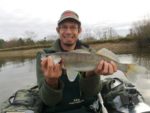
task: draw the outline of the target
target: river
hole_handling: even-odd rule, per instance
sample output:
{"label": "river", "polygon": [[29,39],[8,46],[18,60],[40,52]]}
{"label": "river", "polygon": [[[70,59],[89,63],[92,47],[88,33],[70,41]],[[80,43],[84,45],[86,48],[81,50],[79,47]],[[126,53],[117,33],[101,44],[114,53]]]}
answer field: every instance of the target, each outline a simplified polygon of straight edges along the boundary
{"label": "river", "polygon": [[[0,104],[14,93],[15,93],[16,90],[24,88],[28,88],[35,84],[36,84],[36,77],[35,66],[36,62],[35,59],[15,59],[11,60],[5,59],[1,60],[0,61],[0,100]],[[150,72],[146,72],[141,75],[131,76],[128,77],[130,81],[132,81],[137,87],[143,95],[147,103],[150,105]],[[120,60],[125,63],[130,63],[135,62],[141,65],[146,67],[149,71],[150,69],[150,54],[138,54],[134,55],[130,54],[121,54],[123,55],[119,55]],[[119,70],[115,73],[120,74],[121,74]]]}

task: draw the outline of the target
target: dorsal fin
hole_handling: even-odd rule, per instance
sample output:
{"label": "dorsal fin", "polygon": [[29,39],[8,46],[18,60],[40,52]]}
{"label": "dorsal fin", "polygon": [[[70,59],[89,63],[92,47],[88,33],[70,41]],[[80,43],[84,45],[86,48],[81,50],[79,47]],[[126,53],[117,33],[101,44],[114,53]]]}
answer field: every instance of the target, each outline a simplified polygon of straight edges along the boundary
{"label": "dorsal fin", "polygon": [[87,50],[81,49],[75,49],[77,50],[73,50],[70,52],[79,53],[86,53],[90,54],[91,53]]}
{"label": "dorsal fin", "polygon": [[105,48],[103,48],[99,50],[95,53],[98,55],[100,55],[108,58],[114,61],[119,62],[118,56],[111,51]]}

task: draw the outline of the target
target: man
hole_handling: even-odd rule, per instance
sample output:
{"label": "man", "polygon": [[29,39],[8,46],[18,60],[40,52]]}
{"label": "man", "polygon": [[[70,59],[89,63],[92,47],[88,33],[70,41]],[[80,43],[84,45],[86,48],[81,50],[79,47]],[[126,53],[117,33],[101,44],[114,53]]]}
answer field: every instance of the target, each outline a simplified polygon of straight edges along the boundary
{"label": "man", "polygon": [[[52,110],[55,111],[69,110],[79,108],[84,104],[86,106],[90,105],[95,99],[96,95],[97,95],[101,88],[101,84],[100,77],[102,75],[108,75],[112,74],[117,71],[117,67],[115,63],[113,62],[107,62],[103,60],[96,62],[99,62],[95,70],[88,72],[83,73],[79,73],[75,80],[76,81],[70,82],[68,79],[65,70],[62,69],[62,63],[56,64],[55,65],[51,56],[46,57],[41,60],[41,54],[43,53],[38,53],[37,56],[37,75],[39,90],[40,97],[46,106]],[[79,41],[78,37],[82,30],[81,25],[81,21],[80,23],[79,16],[73,11],[68,10],[63,12],[58,22],[58,25],[56,29],[58,34],[59,34],[59,38],[50,49],[44,49],[45,54],[46,53],[51,53],[60,51],[67,52],[77,49],[86,49],[91,50],[87,45],[83,44]]]}

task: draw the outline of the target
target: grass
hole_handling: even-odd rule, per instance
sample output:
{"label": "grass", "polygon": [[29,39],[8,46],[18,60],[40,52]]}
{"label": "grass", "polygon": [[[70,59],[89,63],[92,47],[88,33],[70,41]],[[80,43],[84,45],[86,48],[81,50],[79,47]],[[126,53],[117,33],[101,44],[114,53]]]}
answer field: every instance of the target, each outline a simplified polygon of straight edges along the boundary
{"label": "grass", "polygon": [[0,49],[0,51],[10,51],[23,50],[36,49],[40,48],[44,48],[51,47],[51,45],[49,44],[45,45],[45,44],[41,45],[35,45],[31,46],[30,44],[30,46],[26,46],[14,47],[8,48]]}
{"label": "grass", "polygon": [[[0,48],[0,52],[5,51],[9,51],[24,50],[36,49],[43,48],[47,48],[51,47],[52,44],[38,44],[40,45],[35,45],[31,46],[30,44],[30,46],[26,46],[14,47],[1,49]],[[117,39],[102,40],[97,40],[93,41],[83,42],[90,45],[91,44],[95,44],[110,43],[118,43],[124,41],[122,42],[126,41],[125,42],[135,41],[137,39],[129,38],[119,38]]]}

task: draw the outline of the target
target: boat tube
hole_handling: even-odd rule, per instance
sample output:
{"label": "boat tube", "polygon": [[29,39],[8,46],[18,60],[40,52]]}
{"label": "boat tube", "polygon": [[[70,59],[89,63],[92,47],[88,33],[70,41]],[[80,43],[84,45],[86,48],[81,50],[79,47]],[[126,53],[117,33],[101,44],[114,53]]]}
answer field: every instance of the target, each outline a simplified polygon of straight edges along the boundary
{"label": "boat tube", "polygon": [[[134,85],[130,82],[126,80],[123,80],[119,78],[117,78],[113,77],[115,78],[107,78],[103,80],[105,85],[102,90],[97,96],[98,97],[96,101],[91,105],[89,106],[92,111],[92,113],[136,113],[150,113],[150,106],[144,102],[144,98],[143,97]],[[19,90],[14,94],[7,100],[2,104],[1,109],[1,113],[45,113],[43,110],[43,104],[38,94],[38,87],[36,86],[29,89],[23,89]],[[72,110],[70,111],[63,111],[60,113],[80,113],[79,110]],[[101,105],[101,109],[99,108]]]}

